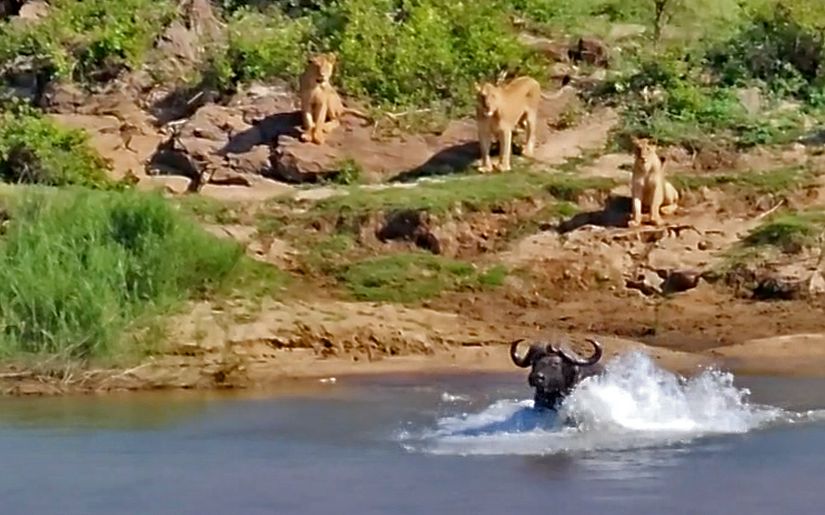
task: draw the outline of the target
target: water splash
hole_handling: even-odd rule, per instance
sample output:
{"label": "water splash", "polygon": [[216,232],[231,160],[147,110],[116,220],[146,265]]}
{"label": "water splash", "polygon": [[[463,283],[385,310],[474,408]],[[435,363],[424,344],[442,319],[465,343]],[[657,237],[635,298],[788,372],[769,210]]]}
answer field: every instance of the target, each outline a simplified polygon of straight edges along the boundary
{"label": "water splash", "polygon": [[462,395],[452,394],[448,392],[443,392],[441,396],[442,403],[443,402],[451,403],[464,402],[471,400],[468,396]]}
{"label": "water splash", "polygon": [[788,423],[819,417],[812,412],[805,414],[792,413],[773,407],[748,403],[749,390],[734,387],[732,374],[710,369],[688,380],[661,369],[644,353],[629,353],[609,363],[604,374],[584,380],[568,397],[557,414],[532,410],[533,400],[506,399],[495,402],[480,412],[440,418],[434,427],[415,434],[408,432],[401,436],[402,443],[408,450],[437,454],[544,454],[662,447],[690,441],[707,435],[743,433],[775,423]]}

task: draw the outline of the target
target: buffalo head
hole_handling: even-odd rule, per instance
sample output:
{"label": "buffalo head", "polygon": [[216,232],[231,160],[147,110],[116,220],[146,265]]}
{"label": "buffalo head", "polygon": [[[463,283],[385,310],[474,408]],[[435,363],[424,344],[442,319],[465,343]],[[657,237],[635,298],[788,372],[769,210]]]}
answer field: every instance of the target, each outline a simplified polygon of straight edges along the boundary
{"label": "buffalo head", "polygon": [[522,357],[518,356],[518,346],[524,340],[520,339],[511,343],[510,354],[512,361],[518,366],[524,368],[532,367],[528,379],[529,385],[535,389],[535,408],[555,409],[558,403],[583,379],[601,372],[603,368],[599,362],[602,356],[602,347],[596,340],[587,339],[594,347],[594,353],[588,358],[582,359],[550,344],[533,343]]}

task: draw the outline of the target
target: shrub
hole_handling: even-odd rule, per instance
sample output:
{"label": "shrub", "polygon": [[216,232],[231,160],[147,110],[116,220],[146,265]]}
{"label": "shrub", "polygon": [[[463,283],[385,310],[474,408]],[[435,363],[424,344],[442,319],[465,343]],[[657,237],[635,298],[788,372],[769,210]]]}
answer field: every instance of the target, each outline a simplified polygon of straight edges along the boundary
{"label": "shrub", "polygon": [[12,183],[33,183],[56,186],[68,185],[72,184],[100,188],[111,186],[106,174],[107,164],[87,143],[87,137],[84,132],[60,127],[47,118],[38,115],[30,109],[14,109],[0,114],[0,179]]}
{"label": "shrub", "polygon": [[809,87],[825,75],[825,34],[821,28],[812,28],[803,13],[795,11],[783,4],[778,4],[771,11],[758,13],[750,23],[729,40],[710,51],[708,58],[710,66],[719,73],[723,82],[729,85],[740,85],[759,80],[775,93],[781,96],[792,95],[806,98],[811,92]]}
{"label": "shrub", "polygon": [[292,20],[273,8],[265,13],[245,9],[241,9],[232,15],[228,23],[228,38],[225,46],[213,52],[209,64],[210,79],[222,90],[230,90],[236,83],[267,79],[274,77],[286,77],[294,80],[303,70],[304,62],[304,48],[309,36],[311,27],[307,19]]}
{"label": "shrub", "polygon": [[175,3],[170,0],[57,0],[50,2],[49,15],[39,23],[17,24],[8,23],[0,25],[0,62],[8,61],[17,56],[30,56],[42,59],[55,75],[83,80],[106,78],[123,68],[134,68],[139,64],[165,26],[172,20],[175,13]]}
{"label": "shrub", "polygon": [[495,0],[480,2],[454,2],[450,0],[426,0],[415,2],[395,2],[391,0],[345,0],[325,10],[326,24],[318,27],[328,46],[340,54],[340,80],[348,92],[373,98],[384,104],[407,106],[435,104],[447,100],[451,106],[466,107],[472,100],[472,83],[477,80],[491,79],[502,70],[532,72],[539,78],[535,64],[509,27],[506,3]]}
{"label": "shrub", "polygon": [[6,355],[21,353],[56,354],[66,358],[86,358],[107,356],[118,350],[124,331],[143,315],[168,309],[178,301],[212,291],[224,282],[242,258],[244,252],[236,244],[215,238],[181,216],[159,196],[134,193],[105,193],[86,191],[30,192],[10,203],[11,221],[0,243],[0,352]]}

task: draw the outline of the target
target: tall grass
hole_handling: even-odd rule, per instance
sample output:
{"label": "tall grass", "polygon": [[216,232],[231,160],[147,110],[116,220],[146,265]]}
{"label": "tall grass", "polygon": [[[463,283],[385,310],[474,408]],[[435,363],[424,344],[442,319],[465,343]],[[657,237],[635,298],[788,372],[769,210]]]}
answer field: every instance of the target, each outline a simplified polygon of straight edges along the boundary
{"label": "tall grass", "polygon": [[170,309],[184,299],[205,294],[221,286],[242,258],[244,253],[236,244],[213,237],[182,216],[158,196],[134,193],[110,193],[70,190],[56,191],[30,190],[20,198],[8,202],[11,220],[0,240],[0,355],[55,354],[69,359],[113,356],[118,350],[125,330],[141,316]]}

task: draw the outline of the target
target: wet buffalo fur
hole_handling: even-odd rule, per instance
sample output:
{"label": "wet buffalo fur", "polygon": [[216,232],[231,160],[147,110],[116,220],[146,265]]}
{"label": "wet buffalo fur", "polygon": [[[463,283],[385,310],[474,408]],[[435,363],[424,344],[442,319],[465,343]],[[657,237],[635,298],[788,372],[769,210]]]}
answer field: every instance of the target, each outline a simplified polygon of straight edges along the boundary
{"label": "wet buffalo fur", "polygon": [[552,344],[533,343],[526,354],[520,357],[518,353],[518,346],[524,339],[520,339],[511,343],[510,354],[513,363],[522,368],[532,368],[528,377],[528,384],[535,389],[534,404],[536,409],[543,409],[556,410],[561,402],[583,379],[603,372],[603,366],[599,362],[603,354],[601,345],[596,340],[588,340],[594,347],[594,355],[584,359],[568,353]]}

